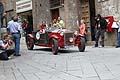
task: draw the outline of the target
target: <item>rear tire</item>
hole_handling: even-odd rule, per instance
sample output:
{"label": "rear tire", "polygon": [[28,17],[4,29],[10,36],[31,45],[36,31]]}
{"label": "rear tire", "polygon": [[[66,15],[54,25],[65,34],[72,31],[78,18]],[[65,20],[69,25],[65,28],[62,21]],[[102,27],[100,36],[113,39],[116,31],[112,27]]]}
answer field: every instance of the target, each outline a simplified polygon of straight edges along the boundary
{"label": "rear tire", "polygon": [[78,48],[80,52],[84,52],[85,50],[85,38],[81,37],[80,42],[78,45]]}
{"label": "rear tire", "polygon": [[52,39],[52,52],[55,56],[56,55],[58,54],[58,41],[56,39]]}
{"label": "rear tire", "polygon": [[26,38],[26,42],[28,50],[33,50],[34,46],[34,39],[28,36]]}

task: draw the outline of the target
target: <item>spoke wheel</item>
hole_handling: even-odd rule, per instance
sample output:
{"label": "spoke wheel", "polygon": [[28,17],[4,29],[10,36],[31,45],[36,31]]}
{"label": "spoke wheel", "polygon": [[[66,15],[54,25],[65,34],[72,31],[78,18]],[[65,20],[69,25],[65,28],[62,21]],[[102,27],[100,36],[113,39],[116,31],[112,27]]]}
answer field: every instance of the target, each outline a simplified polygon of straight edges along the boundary
{"label": "spoke wheel", "polygon": [[78,48],[80,52],[84,52],[85,50],[85,38],[81,37],[80,42],[78,45]]}

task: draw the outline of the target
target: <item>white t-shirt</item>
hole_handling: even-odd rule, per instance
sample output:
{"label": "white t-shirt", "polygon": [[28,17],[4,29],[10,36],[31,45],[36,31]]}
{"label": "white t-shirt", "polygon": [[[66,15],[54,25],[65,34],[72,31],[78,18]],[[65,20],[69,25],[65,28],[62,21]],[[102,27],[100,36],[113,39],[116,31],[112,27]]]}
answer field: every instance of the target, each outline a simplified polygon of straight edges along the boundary
{"label": "white t-shirt", "polygon": [[4,46],[4,44],[2,40],[0,40],[0,46]]}
{"label": "white t-shirt", "polygon": [[13,49],[15,48],[15,45],[13,41],[12,44],[5,49],[1,46],[4,46],[5,45],[1,39],[0,41],[0,52],[4,50]]}
{"label": "white t-shirt", "polygon": [[118,27],[118,32],[120,32],[120,23],[118,22],[116,22],[116,24]]}
{"label": "white t-shirt", "polygon": [[0,53],[3,52],[2,48],[3,50],[2,46],[4,46],[4,44],[2,40],[0,40]]}

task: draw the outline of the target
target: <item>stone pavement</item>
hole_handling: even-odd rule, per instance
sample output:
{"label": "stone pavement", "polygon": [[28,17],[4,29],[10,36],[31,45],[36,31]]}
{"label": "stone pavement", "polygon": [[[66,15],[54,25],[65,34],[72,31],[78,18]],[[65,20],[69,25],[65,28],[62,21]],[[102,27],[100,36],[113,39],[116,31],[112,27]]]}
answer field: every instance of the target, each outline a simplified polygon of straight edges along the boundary
{"label": "stone pavement", "polygon": [[85,52],[78,52],[78,51],[77,47],[74,48],[70,50],[67,50],[59,51],[59,55],[52,55],[51,50],[48,48],[43,48],[35,47],[35,50],[31,51],[28,51],[26,47],[24,42],[22,42],[21,48],[21,52],[22,56],[20,57],[15,57],[12,59],[8,61],[0,61],[0,80],[120,80],[120,52],[119,54],[120,49],[112,47],[98,48],[93,48],[90,46],[87,47]]}

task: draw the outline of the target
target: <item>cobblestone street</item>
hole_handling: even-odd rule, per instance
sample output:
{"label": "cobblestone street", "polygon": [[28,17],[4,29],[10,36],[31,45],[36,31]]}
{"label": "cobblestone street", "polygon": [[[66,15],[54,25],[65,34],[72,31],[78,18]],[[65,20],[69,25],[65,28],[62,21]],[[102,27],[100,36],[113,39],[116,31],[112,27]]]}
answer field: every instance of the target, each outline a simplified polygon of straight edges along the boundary
{"label": "cobblestone street", "polygon": [[112,47],[98,48],[93,48],[90,46],[87,47],[85,52],[82,53],[78,51],[77,47],[74,48],[70,50],[67,50],[59,51],[59,55],[54,55],[52,54],[50,49],[48,48],[43,48],[35,47],[33,51],[28,51],[22,39],[21,48],[21,52],[22,56],[20,57],[12,57],[14,58],[8,61],[0,61],[0,80],[120,80],[120,55],[119,51],[120,49]]}

